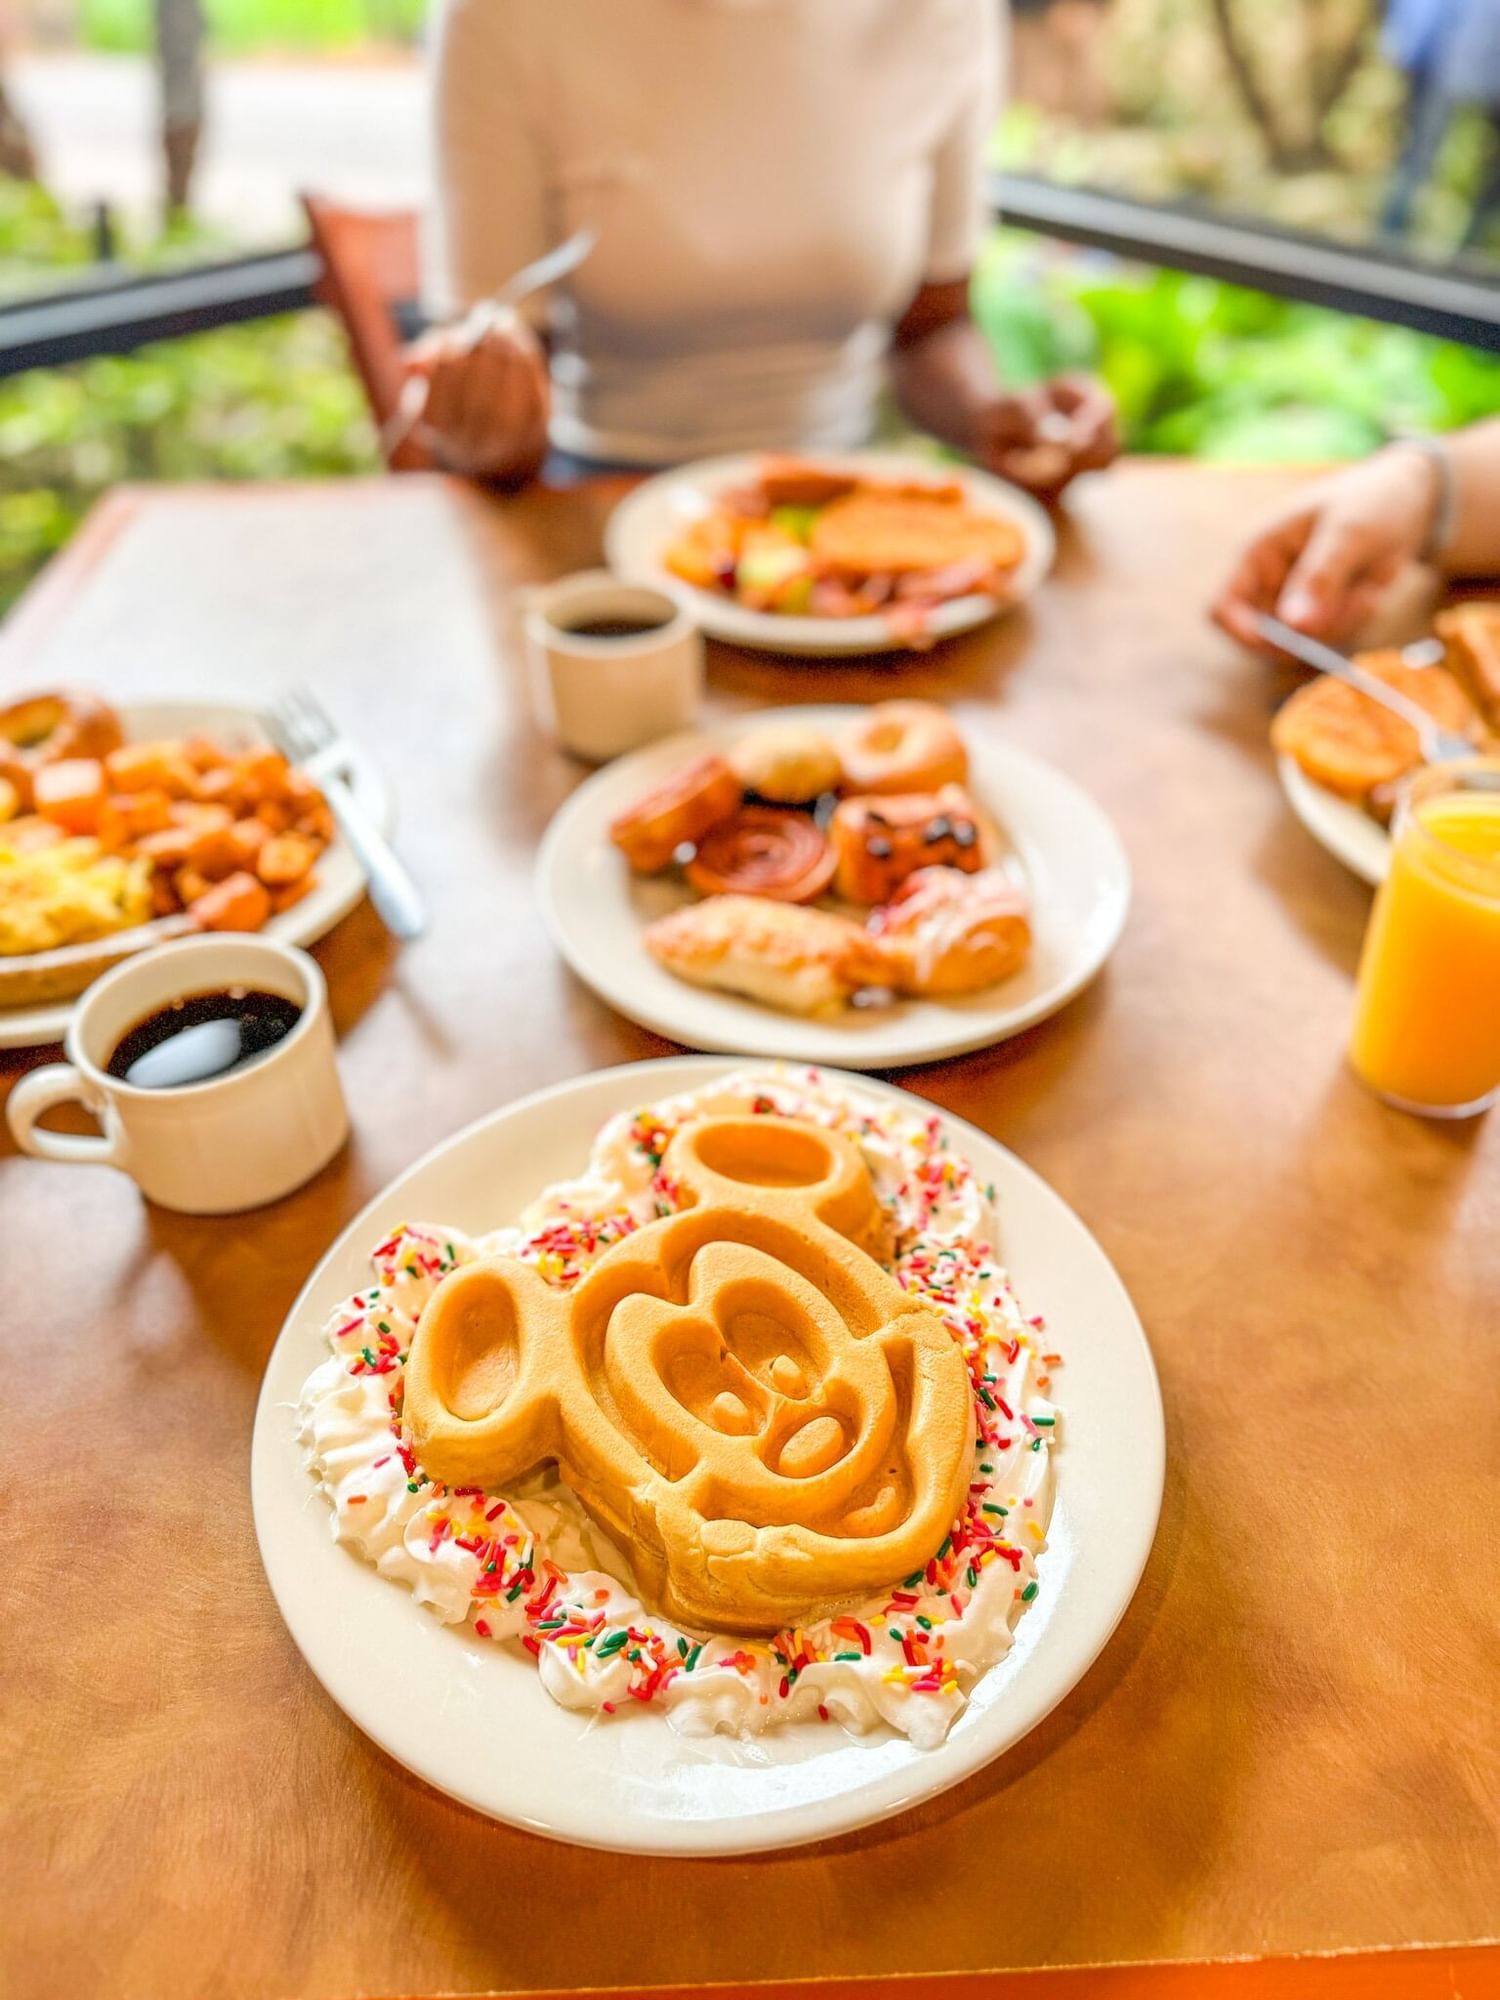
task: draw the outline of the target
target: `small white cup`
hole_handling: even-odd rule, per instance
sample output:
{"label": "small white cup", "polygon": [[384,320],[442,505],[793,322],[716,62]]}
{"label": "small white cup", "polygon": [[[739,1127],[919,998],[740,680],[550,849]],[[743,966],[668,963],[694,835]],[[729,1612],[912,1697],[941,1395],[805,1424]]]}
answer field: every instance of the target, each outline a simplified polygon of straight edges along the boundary
{"label": "small white cup", "polygon": [[[338,1076],[325,981],[315,961],[304,952],[260,936],[209,936],[167,943],[120,964],[88,989],[72,1013],[64,1044],[69,1060],[23,1076],[9,1096],[6,1116],[21,1150],[49,1161],[114,1165],[130,1175],[150,1200],[188,1214],[222,1214],[273,1202],[312,1178],[344,1144],[350,1127]],[[143,1089],[108,1074],[105,1066],[127,1031],[177,999],[234,987],[272,992],[299,1005],[302,1015],[284,1038],[244,1068],[198,1084],[162,1089]],[[100,1136],[65,1135],[38,1128],[37,1121],[49,1108],[68,1101],[82,1102],[102,1126]]]}
{"label": "small white cup", "polygon": [[[696,720],[703,680],[703,640],[684,598],[660,585],[630,582],[602,570],[573,575],[527,592],[525,634],[537,719],[567,750],[588,761],[601,762],[693,725]],[[631,636],[608,638],[587,635],[570,628],[587,622],[613,619],[660,620],[659,628]]]}

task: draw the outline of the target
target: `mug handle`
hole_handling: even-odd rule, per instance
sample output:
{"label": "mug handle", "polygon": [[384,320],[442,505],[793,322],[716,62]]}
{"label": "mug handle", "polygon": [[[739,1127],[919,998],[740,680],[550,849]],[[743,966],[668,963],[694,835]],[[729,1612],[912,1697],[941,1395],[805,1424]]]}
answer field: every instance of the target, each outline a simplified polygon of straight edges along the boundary
{"label": "mug handle", "polygon": [[23,1152],[42,1158],[71,1163],[117,1164],[120,1150],[116,1139],[102,1132],[97,1137],[63,1134],[37,1128],[37,1120],[47,1111],[64,1102],[77,1102],[97,1116],[87,1094],[82,1076],[72,1064],[64,1063],[44,1067],[23,1077],[11,1091],[7,1104],[7,1118],[13,1137]]}

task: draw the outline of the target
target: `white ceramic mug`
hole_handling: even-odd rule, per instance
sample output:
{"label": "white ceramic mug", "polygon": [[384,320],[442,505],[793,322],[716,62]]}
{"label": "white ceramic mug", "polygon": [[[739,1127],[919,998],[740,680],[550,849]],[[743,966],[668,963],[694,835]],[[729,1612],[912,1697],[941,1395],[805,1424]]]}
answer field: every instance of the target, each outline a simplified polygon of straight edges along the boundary
{"label": "white ceramic mug", "polygon": [[[696,720],[703,680],[703,641],[685,598],[661,585],[629,582],[603,570],[577,574],[527,592],[525,634],[537,719],[567,750],[598,763],[692,726]],[[591,636],[572,628],[600,620],[657,620],[657,628],[622,637]]]}
{"label": "white ceramic mug", "polygon": [[[315,961],[301,950],[258,936],[224,935],[173,941],[123,962],[92,985],[76,1005],[64,1040],[68,1061],[32,1072],[18,1081],[7,1102],[8,1123],[20,1149],[45,1160],[113,1165],[131,1176],[149,1200],[191,1214],[223,1214],[272,1202],[306,1182],[332,1158],[348,1136],[348,1117],[336,1067],[334,1038],[324,979]],[[235,987],[272,993],[298,1004],[302,1014],[283,1039],[244,1067],[206,1081],[173,1088],[139,1088],[109,1074],[106,1066],[127,1031],[178,999]],[[66,1102],[81,1102],[102,1127],[99,1136],[65,1135],[37,1127],[46,1110]]]}

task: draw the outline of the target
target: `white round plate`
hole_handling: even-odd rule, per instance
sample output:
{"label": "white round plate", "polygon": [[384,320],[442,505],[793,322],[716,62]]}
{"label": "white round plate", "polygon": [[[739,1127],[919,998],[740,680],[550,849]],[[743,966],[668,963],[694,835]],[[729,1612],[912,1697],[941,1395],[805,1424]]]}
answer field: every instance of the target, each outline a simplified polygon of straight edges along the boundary
{"label": "white round plate", "polygon": [[538,899],[555,942],[572,969],[608,1003],[646,1028],[695,1049],[877,1069],[937,1060],[1002,1041],[1059,1009],[1095,975],[1117,943],[1128,911],[1131,871],[1114,825],[1088,795],[1052,766],[971,725],[967,729],[973,794],[1000,820],[1024,872],[1033,902],[1033,951],[1016,977],[976,994],[943,1001],[909,1000],[878,1009],[846,1009],[830,1019],[809,1019],[685,983],[655,963],[641,940],[646,923],[694,897],[680,877],[634,877],[607,832],[613,819],[652,785],[705,749],[721,749],[749,730],[792,721],[833,732],[863,712],[850,706],[813,706],[743,715],[700,734],[664,740],[602,769],[577,789],[555,815],[539,850],[536,873]]}
{"label": "white round plate", "polygon": [[[295,1431],[301,1384],[327,1353],[321,1330],[332,1307],[369,1279],[368,1252],[389,1224],[415,1216],[482,1232],[512,1217],[546,1184],[581,1170],[596,1131],[614,1112],[711,1081],[735,1065],[703,1057],[660,1060],[596,1073],[535,1094],[459,1133],[399,1177],[338,1238],[292,1307],[266,1369],[251,1452],[254,1521],[270,1585],[297,1646],[332,1699],[382,1748],[425,1781],[482,1813],[558,1839],[622,1851],[682,1855],[743,1853],[829,1837],[896,1813],[962,1780],[1019,1740],[1071,1690],[1104,1646],[1132,1597],[1153,1541],[1163,1487],[1164,1433],[1160,1393],[1146,1337],[1120,1279],[1084,1225],[1032,1170],[974,1127],[939,1113],[954,1145],[997,1190],[1001,1251],[1028,1311],[1042,1314],[1065,1364],[1057,1395],[1064,1422],[1048,1547],[1038,1560],[1042,1592],[1018,1625],[1011,1653],[981,1678],[944,1745],[926,1752],[890,1732],[860,1739],[816,1723],[788,1725],[752,1742],[681,1737],[658,1715],[641,1713],[602,1724],[553,1704],[521,1651],[479,1643],[438,1621],[331,1536],[329,1510],[305,1471]],[[891,1086],[861,1080],[861,1088],[911,1102]]]}
{"label": "white round plate", "polygon": [[[120,712],[128,741],[201,734],[233,747],[249,747],[269,741],[258,711],[248,706],[213,702],[157,701],[122,705]],[[300,902],[268,922],[264,933],[292,946],[305,946],[322,937],[360,901],[365,889],[365,873],[342,835],[337,835],[316,864],[317,884]],[[79,995],[60,1002],[0,1009],[0,1048],[27,1048],[61,1041]],[[382,774],[358,753],[347,774],[354,793],[384,832],[393,830],[393,801]]]}
{"label": "white round plate", "polygon": [[1389,867],[1391,846],[1390,834],[1359,807],[1333,793],[1309,778],[1291,757],[1283,755],[1277,758],[1278,775],[1285,795],[1300,823],[1325,850],[1367,883],[1377,887],[1384,879]]}
{"label": "white round plate", "polygon": [[[663,553],[691,521],[709,510],[717,493],[753,481],[765,455],[750,453],[693,462],[646,480],[616,507],[607,524],[605,540],[608,565],[620,574],[685,590],[703,631],[730,644],[777,653],[826,657],[906,650],[911,640],[895,635],[881,616],[846,619],[783,616],[752,611],[717,593],[688,588],[663,567]],[[898,452],[866,452],[854,454],[815,454],[817,463],[875,478],[936,481],[960,480],[975,507],[1017,522],[1028,546],[1004,600],[972,595],[937,607],[926,630],[936,640],[974,628],[1031,594],[1051,568],[1057,544],[1047,513],[1023,491],[977,469]]]}

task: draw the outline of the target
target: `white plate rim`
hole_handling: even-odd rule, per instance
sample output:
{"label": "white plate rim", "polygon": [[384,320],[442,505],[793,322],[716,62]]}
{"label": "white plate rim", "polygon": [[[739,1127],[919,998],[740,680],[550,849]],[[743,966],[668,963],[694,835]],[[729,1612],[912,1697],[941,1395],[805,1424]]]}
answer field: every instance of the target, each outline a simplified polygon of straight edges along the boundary
{"label": "white plate rim", "polygon": [[[840,621],[753,612],[713,593],[697,589],[672,576],[660,562],[660,538],[650,526],[659,510],[671,509],[678,495],[706,496],[751,478],[767,453],[748,452],[703,459],[657,473],[632,490],[612,511],[605,528],[605,555],[610,568],[641,581],[666,584],[689,599],[696,621],[711,637],[748,649],[817,659],[911,650],[911,642],[893,633],[878,615]],[[1056,557],[1056,533],[1047,512],[1025,491],[976,467],[896,450],[808,453],[811,462],[882,478],[962,482],[976,506],[1016,521],[1027,538],[1027,549],[1004,599],[970,596],[938,607],[929,620],[928,635],[935,642],[978,627],[1026,600],[1050,572]],[[656,543],[654,555],[644,544]]]}
{"label": "white plate rim", "polygon": [[[597,802],[634,772],[644,787],[656,762],[722,747],[752,729],[793,723],[833,730],[860,714],[858,704],[828,704],[748,711],[651,745],[611,763],[584,780],[557,809],[538,849],[533,878],[539,906],[554,944],[575,975],[609,1005],[655,1035],[704,1052],[832,1064],[852,1069],[885,1070],[944,1060],[1006,1041],[1066,1007],[1099,973],[1120,942],[1134,893],[1129,857],[1115,823],[1087,791],[1048,760],[996,737],[972,751],[975,764],[1001,762],[1064,795],[1109,860],[1111,904],[1107,923],[1064,975],[1028,1001],[983,1010],[953,1006],[951,1031],[915,1032],[911,1008],[898,1007],[884,1033],[873,1029],[853,1039],[837,1024],[777,1013],[749,1000],[734,1002],[744,1033],[704,1032],[693,1018],[704,997],[692,986],[680,981],[680,1005],[643,1005],[625,992],[624,981],[598,969],[563,914],[558,890],[573,842],[582,839]],[[773,1047],[756,1037],[768,1018],[778,1023]]]}
{"label": "white plate rim", "polygon": [[[1070,1237],[1073,1271],[1088,1263],[1110,1301],[1111,1343],[1123,1340],[1134,1375],[1135,1406],[1117,1414],[1135,1449],[1132,1485],[1109,1506],[1112,1566],[1089,1548],[1071,1558],[1070,1588],[1092,1591],[1093,1614],[1085,1637],[1027,1699],[967,1713],[940,1749],[911,1753],[911,1777],[898,1770],[838,1793],[829,1801],[715,1821],[663,1818],[652,1831],[601,1828],[600,1794],[591,1791],[587,1807],[544,1815],[513,1810],[462,1781],[437,1780],[369,1698],[370,1678],[321,1628],[309,1633],[297,1602],[303,1552],[288,1553],[270,1523],[291,1501],[290,1477],[298,1481],[298,1518],[326,1522],[325,1506],[302,1467],[288,1401],[326,1350],[320,1336],[325,1313],[345,1293],[333,1269],[349,1251],[359,1260],[416,1181],[450,1155],[527,1114],[593,1096],[612,1100],[585,1115],[595,1120],[640,1099],[696,1086],[744,1066],[716,1056],[686,1056],[622,1065],[548,1085],[488,1114],[431,1148],[361,1209],[324,1253],[286,1315],[264,1372],[250,1449],[252,1514],[261,1557],[275,1602],[303,1659],[330,1698],[367,1737],[422,1781],[483,1815],[573,1845],[646,1855],[704,1857],[780,1850],[848,1833],[914,1807],[982,1770],[1028,1734],[1078,1685],[1110,1640],[1137,1591],[1158,1527],[1165,1477],[1165,1422],[1159,1380],[1145,1331],[1122,1279],[1090,1230],[1040,1175],[996,1140],[957,1116],[931,1105],[956,1147],[979,1155],[979,1164],[1043,1207]],[[399,1602],[405,1595],[320,1530],[311,1544],[327,1551],[328,1577],[308,1586],[320,1622],[335,1599],[337,1576],[356,1570]],[[1078,1495],[1064,1464],[1044,1566]],[[867,1077],[842,1074],[842,1081],[910,1106],[909,1093]],[[408,1602],[402,1607],[441,1641],[461,1646],[462,1638]],[[1009,1659],[1028,1663],[1037,1647],[1022,1648],[1034,1612],[1022,1621]],[[523,1684],[545,1711],[553,1705],[529,1674]],[[835,1754],[859,1757],[864,1746],[847,1742]],[[669,1749],[677,1740],[663,1722],[660,1742]],[[1033,1629],[1039,1645],[1050,1627],[1038,1620]],[[1045,1600],[1049,1619],[1059,1597],[1055,1590]]]}
{"label": "white plate rim", "polygon": [[1289,755],[1278,754],[1276,761],[1279,782],[1296,819],[1324,850],[1367,884],[1377,888],[1384,879],[1390,864],[1391,841],[1389,834],[1357,806],[1312,780]]}
{"label": "white plate rim", "polygon": [[[119,703],[119,713],[132,740],[148,736],[153,730],[166,733],[230,731],[268,742],[263,716],[252,704],[191,698],[158,697]],[[322,938],[358,904],[365,892],[365,873],[342,834],[336,834],[328,852],[338,854],[342,871],[348,871],[345,886],[330,899],[314,895],[267,923],[266,934],[290,945],[304,947]],[[82,992],[63,1001],[0,1010],[0,1049],[22,1049],[61,1042]],[[350,774],[354,790],[380,828],[388,836],[394,829],[394,797],[384,774],[356,744]]]}

